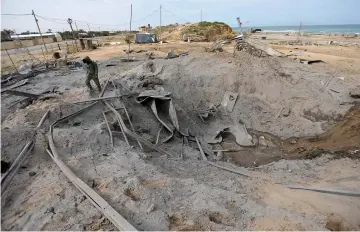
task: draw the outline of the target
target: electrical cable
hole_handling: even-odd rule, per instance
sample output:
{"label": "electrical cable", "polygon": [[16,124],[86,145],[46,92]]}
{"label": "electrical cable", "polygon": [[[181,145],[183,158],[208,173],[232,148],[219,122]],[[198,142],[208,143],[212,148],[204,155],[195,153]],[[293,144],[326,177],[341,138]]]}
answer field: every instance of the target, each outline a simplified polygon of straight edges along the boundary
{"label": "electrical cable", "polygon": [[24,16],[33,15],[31,14],[2,14],[0,15],[9,16]]}
{"label": "electrical cable", "polygon": [[187,20],[173,13],[167,9],[163,7],[161,8],[163,9],[174,16],[177,17],[185,22],[189,22],[189,20]]}
{"label": "electrical cable", "polygon": [[[131,22],[127,22],[122,24],[100,24],[92,23],[84,21],[73,19],[73,20],[77,22],[91,25],[96,26],[103,26],[107,27],[122,26],[127,25]],[[63,24],[67,24],[67,20],[63,19],[52,18],[39,15],[35,15],[38,17],[45,20],[56,23]],[[145,19],[149,17],[155,13],[159,11],[159,9],[156,9],[148,15],[145,16],[139,19],[133,20],[132,23],[135,23]],[[62,22],[57,22],[57,21],[61,21]]]}

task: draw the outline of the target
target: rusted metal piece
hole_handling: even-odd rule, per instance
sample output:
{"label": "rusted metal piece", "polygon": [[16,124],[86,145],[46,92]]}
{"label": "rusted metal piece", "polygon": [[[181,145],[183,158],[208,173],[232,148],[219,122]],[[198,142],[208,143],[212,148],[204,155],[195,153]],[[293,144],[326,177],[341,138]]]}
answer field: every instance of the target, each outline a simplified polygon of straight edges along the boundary
{"label": "rusted metal piece", "polygon": [[143,138],[127,128],[119,113],[119,112],[116,111],[115,108],[105,101],[106,106],[114,113],[119,120],[122,127],[122,130],[128,135],[134,139],[139,141],[148,147],[161,153],[165,154],[169,156],[173,156],[171,154],[163,150],[155,145],[144,139]]}
{"label": "rusted metal piece", "polygon": [[108,129],[111,142],[112,147],[114,147],[113,135],[109,125],[109,123],[106,116],[104,110],[102,113],[103,115]]}

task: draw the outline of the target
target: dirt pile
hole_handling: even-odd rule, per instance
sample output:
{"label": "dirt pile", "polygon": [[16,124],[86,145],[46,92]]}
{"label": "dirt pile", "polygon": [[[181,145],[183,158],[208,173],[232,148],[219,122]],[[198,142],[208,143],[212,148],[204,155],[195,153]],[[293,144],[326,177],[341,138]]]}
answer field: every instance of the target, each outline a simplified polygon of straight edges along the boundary
{"label": "dirt pile", "polygon": [[185,24],[172,24],[165,26],[155,28],[155,32],[158,34],[161,33],[161,37],[166,40],[181,40],[188,41],[188,37],[192,42],[202,42],[206,41],[208,42],[218,40],[231,39],[235,35],[231,27],[226,24],[222,22],[210,22],[202,21],[204,22],[189,24],[191,23]]}

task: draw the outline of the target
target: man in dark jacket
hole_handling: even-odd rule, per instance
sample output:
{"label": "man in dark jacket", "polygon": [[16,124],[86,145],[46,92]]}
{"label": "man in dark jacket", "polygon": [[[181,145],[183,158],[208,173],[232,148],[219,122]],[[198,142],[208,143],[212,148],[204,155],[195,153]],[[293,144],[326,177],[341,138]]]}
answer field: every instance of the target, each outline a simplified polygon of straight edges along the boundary
{"label": "man in dark jacket", "polygon": [[95,83],[99,91],[101,92],[101,86],[98,77],[98,67],[96,63],[97,62],[92,61],[87,55],[83,60],[84,63],[87,64],[86,82],[85,82],[88,87],[90,91],[93,91],[93,89],[90,83],[90,80],[93,80]]}

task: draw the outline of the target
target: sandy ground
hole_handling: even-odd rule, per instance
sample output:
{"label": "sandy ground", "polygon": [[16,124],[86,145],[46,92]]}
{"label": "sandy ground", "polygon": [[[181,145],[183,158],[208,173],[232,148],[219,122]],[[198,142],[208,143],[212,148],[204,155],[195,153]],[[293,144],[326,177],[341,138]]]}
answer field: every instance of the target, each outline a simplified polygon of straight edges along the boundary
{"label": "sandy ground", "polygon": [[[290,58],[254,57],[246,53],[240,53],[233,57],[231,53],[206,53],[203,46],[211,46],[206,43],[169,43],[161,45],[137,45],[132,48],[152,50],[157,57],[164,56],[171,47],[178,52],[189,51],[191,55],[170,60],[158,59],[149,62],[143,52],[133,56],[137,62],[120,62],[120,57],[127,57],[123,51],[128,46],[120,45],[105,47],[89,52],[81,52],[81,56],[88,55],[99,63],[99,75],[102,83],[109,79],[115,80],[135,92],[140,90],[137,83],[154,76],[162,80],[164,90],[171,92],[181,125],[190,129],[199,136],[204,136],[222,125],[245,125],[255,140],[263,136],[265,141],[251,149],[237,146],[238,152],[225,152],[223,157],[216,163],[246,172],[250,177],[239,175],[207,165],[202,159],[195,142],[181,147],[181,137],[177,134],[170,142],[159,145],[174,156],[167,157],[148,149],[140,150],[136,142],[131,140],[130,148],[120,136],[114,136],[115,145],[112,149],[102,113],[106,108],[99,103],[90,110],[60,125],[54,131],[54,139],[62,160],[85,182],[106,200],[135,227],[140,230],[359,230],[360,198],[289,189],[279,184],[292,184],[326,188],[360,190],[360,172],[359,155],[355,151],[360,145],[360,140],[356,139],[360,121],[356,113],[345,116],[354,104],[339,104],[353,101],[348,95],[349,90],[359,83],[359,72],[337,62],[345,57],[355,60],[359,58],[355,48],[353,57],[346,51],[336,49],[316,50],[320,55],[335,57],[333,62],[306,65],[295,62]],[[45,135],[51,122],[84,106],[70,103],[97,96],[87,92],[84,82],[86,72],[82,69],[72,70],[64,69],[43,73],[31,79],[29,84],[17,89],[37,94],[54,87],[62,95],[58,98],[35,102],[22,109],[10,105],[19,98],[3,94],[1,107],[2,115],[2,160],[13,162],[22,148],[34,135],[34,129],[44,113],[50,108],[51,113],[42,130],[36,136],[36,146],[2,197],[1,225],[3,230],[117,230],[110,222],[79,193],[45,152],[47,144]],[[128,97],[123,100],[129,111],[137,133],[153,143],[160,126],[150,109],[135,102],[134,97]],[[283,151],[282,139],[316,136],[328,133],[323,143],[331,143],[330,139],[348,140],[347,136],[332,136],[343,132],[345,127],[354,138],[344,148],[340,142],[335,147],[327,146],[320,152],[304,145],[302,138],[291,144],[302,148],[305,154],[318,153],[310,159],[288,160],[307,156]],[[240,94],[231,114],[212,117],[203,123],[195,113],[201,109],[206,109],[210,103],[216,105],[220,103],[226,90]],[[213,148],[227,148],[234,145],[234,138],[229,137]],[[109,87],[104,96],[116,95],[125,90]],[[345,79],[334,78],[326,89],[322,85],[336,72]],[[111,100],[115,106],[120,106],[119,100]],[[179,158],[182,148],[184,159]],[[336,88],[338,94],[328,88]],[[116,66],[105,66],[110,63]]]}

